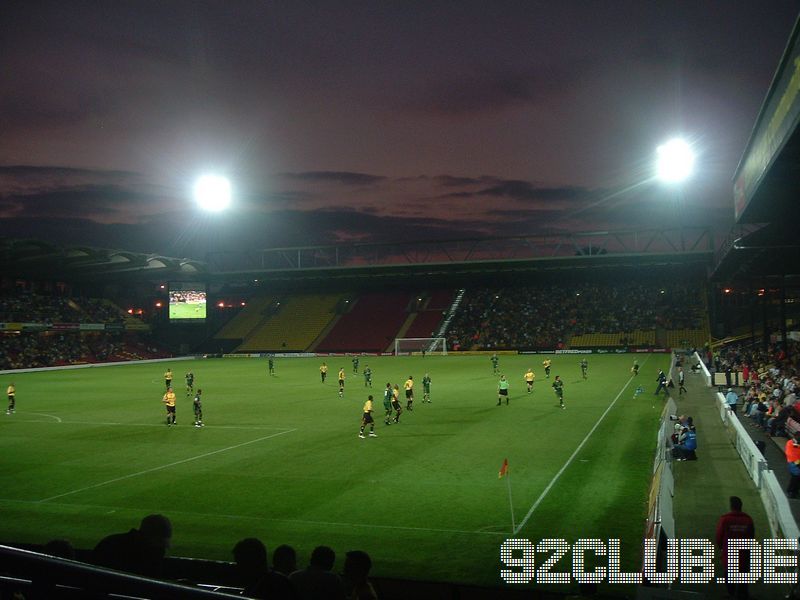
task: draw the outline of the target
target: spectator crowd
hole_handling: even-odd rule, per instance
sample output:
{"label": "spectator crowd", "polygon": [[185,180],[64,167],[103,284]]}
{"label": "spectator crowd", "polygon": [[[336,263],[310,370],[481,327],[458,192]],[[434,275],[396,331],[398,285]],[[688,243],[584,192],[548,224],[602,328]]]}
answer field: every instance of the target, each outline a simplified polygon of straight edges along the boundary
{"label": "spectator crowd", "polygon": [[572,336],[590,333],[620,333],[620,342],[625,342],[625,333],[642,330],[669,329],[698,329],[702,327],[704,305],[701,287],[680,283],[658,284],[646,284],[635,282],[623,282],[614,284],[585,283],[570,285],[563,284],[497,289],[479,288],[467,291],[448,329],[448,347],[466,349],[476,347],[484,349],[523,348],[562,348]]}
{"label": "spectator crowd", "polygon": [[125,315],[116,307],[106,300],[94,298],[70,298],[62,296],[44,295],[25,293],[0,295],[0,322],[53,323],[122,323]]}
{"label": "spectator crowd", "polygon": [[[240,539],[232,548],[233,563],[230,578],[235,586],[219,585],[220,591],[237,593],[248,598],[266,598],[279,600],[376,600],[378,596],[368,577],[372,566],[371,556],[361,550],[346,551],[340,573],[335,570],[337,555],[329,546],[318,546],[312,551],[308,565],[299,567],[295,549],[288,545],[281,545],[274,549],[270,567],[267,547],[259,538]],[[173,531],[171,521],[164,515],[152,514],[143,518],[139,526],[128,531],[109,535],[100,540],[88,556],[88,562],[101,567],[168,582],[171,574],[166,559],[172,540]],[[56,539],[45,545],[41,552],[52,556],[75,560],[78,554],[68,540]],[[117,592],[125,593],[126,582],[120,582]],[[182,585],[198,585],[181,578]]]}
{"label": "spectator crowd", "polygon": [[0,370],[35,368],[76,364],[161,358],[169,355],[161,350],[143,333],[138,334],[118,332],[30,332],[25,331],[0,333]]}

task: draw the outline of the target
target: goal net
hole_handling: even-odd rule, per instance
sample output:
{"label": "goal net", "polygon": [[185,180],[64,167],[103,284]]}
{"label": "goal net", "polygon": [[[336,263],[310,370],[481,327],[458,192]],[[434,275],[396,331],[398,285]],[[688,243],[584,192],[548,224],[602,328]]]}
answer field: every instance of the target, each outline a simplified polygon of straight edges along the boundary
{"label": "goal net", "polygon": [[394,354],[397,356],[401,355],[420,354],[424,353],[447,355],[446,339],[443,337],[431,337],[429,338],[395,338],[395,349]]}

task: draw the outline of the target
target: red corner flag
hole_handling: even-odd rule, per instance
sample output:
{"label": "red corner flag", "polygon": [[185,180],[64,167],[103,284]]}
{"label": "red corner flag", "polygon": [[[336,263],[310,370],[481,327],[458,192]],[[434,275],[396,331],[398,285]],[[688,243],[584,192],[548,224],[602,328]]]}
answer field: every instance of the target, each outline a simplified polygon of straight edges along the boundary
{"label": "red corner flag", "polygon": [[508,462],[507,458],[504,460],[500,470],[498,478],[501,478],[508,474]]}

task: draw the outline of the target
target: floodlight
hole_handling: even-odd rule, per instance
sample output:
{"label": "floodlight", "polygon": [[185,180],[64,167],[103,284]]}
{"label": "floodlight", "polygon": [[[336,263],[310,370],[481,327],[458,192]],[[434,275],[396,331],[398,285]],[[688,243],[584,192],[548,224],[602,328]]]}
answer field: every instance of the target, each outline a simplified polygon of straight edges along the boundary
{"label": "floodlight", "polygon": [[208,211],[217,212],[221,211],[228,207],[231,201],[231,186],[229,180],[224,177],[216,175],[204,175],[195,183],[194,192],[195,199],[201,208]]}
{"label": "floodlight", "polygon": [[670,183],[678,183],[688,178],[692,173],[694,162],[694,154],[688,143],[681,139],[675,138],[658,147],[657,150],[657,163],[656,167],[658,179]]}

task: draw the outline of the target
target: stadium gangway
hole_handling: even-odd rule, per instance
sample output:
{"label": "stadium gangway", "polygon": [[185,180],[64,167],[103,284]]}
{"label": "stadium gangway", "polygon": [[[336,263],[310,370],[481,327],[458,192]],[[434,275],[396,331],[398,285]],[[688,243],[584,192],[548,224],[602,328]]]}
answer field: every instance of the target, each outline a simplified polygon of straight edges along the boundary
{"label": "stadium gangway", "polygon": [[5,545],[0,545],[0,592],[21,591],[28,599],[45,598],[147,598],[214,599],[241,599],[240,595],[211,591],[197,587],[158,580],[99,567],[76,561],[54,557]]}

